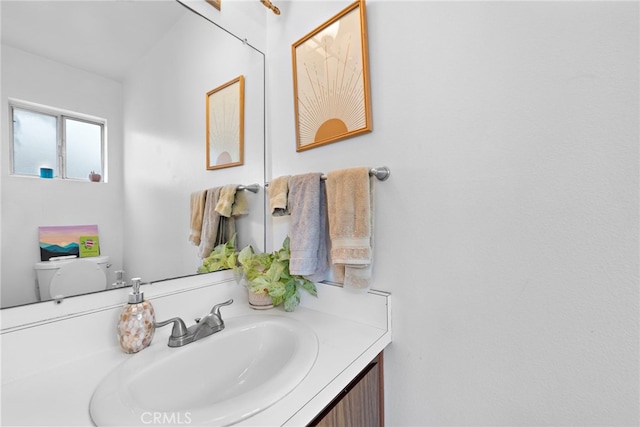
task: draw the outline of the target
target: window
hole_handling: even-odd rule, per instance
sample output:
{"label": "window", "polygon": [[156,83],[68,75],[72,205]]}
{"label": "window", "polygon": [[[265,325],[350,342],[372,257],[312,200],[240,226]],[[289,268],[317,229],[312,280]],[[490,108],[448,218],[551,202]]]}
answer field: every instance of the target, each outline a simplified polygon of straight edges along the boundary
{"label": "window", "polygon": [[52,168],[54,178],[88,180],[89,174],[93,172],[103,175],[105,142],[105,131],[106,121],[77,114],[65,112],[48,107],[26,105],[10,103],[10,112],[12,123],[12,175],[40,176],[40,168]]}

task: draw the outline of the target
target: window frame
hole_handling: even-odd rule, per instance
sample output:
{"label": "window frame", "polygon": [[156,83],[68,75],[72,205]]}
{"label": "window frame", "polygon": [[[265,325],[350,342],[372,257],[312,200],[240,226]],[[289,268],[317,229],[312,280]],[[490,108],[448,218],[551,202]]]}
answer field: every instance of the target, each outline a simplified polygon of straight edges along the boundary
{"label": "window frame", "polygon": [[[17,173],[15,169],[14,146],[14,113],[15,109],[51,116],[56,118],[56,165],[58,173],[53,179],[81,181],[86,179],[73,178],[68,177],[67,170],[66,120],[72,120],[92,124],[100,127],[100,136],[101,140],[100,149],[100,154],[101,172],[103,176],[103,182],[107,182],[107,120],[103,118],[30,102],[13,99],[9,99],[9,129],[10,151],[9,155],[10,161],[10,166],[9,175],[19,177],[38,177],[38,173],[32,174]],[[89,181],[88,176],[86,180]]]}

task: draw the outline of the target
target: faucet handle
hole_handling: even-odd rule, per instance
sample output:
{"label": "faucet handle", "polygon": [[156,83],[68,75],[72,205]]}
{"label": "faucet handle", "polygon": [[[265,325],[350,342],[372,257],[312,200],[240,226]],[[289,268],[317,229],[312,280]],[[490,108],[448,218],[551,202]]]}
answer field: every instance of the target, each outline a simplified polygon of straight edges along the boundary
{"label": "faucet handle", "polygon": [[213,315],[219,317],[217,318],[221,318],[220,311],[220,307],[229,305],[233,303],[233,299],[229,299],[229,300],[219,304],[217,304],[212,308],[211,313]]}
{"label": "faucet handle", "polygon": [[165,321],[155,323],[156,328],[165,326],[173,322],[173,327],[171,335],[173,337],[184,337],[187,333],[187,328],[183,320],[179,317],[175,317]]}

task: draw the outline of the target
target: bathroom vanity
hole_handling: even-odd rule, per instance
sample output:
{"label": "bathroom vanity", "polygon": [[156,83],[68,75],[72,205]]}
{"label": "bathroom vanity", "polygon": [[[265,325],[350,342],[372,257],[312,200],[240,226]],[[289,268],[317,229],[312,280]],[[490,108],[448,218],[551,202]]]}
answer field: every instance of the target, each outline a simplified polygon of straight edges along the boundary
{"label": "bathroom vanity", "polygon": [[384,426],[384,398],[383,375],[383,354],[381,353],[330,403],[308,426],[321,426],[351,425]]}
{"label": "bathroom vanity", "polygon": [[[233,298],[235,303],[220,310],[228,328],[202,340],[223,338],[225,333],[232,334],[234,325],[247,317],[269,320],[282,319],[303,324],[317,342],[317,354],[308,372],[279,398],[255,414],[232,423],[241,426],[315,425],[356,412],[358,405],[374,419],[382,420],[382,351],[391,341],[390,313],[391,299],[389,294],[376,291],[357,294],[329,284],[318,284],[318,298],[303,294],[302,303],[295,312],[287,313],[280,308],[258,311],[249,308],[245,289],[236,284],[229,270],[213,274],[184,278],[143,287],[146,297],[154,306],[158,320],[179,316],[188,323],[208,313],[213,305]],[[151,345],[137,354],[130,355],[119,351],[115,329],[118,313],[126,302],[128,289],[121,289],[104,294],[91,294],[67,299],[60,304],[39,304],[3,310],[0,336],[2,348],[2,425],[92,425],[89,408],[92,396],[108,374],[136,358],[154,354],[177,354],[199,344],[193,343],[181,348],[167,348],[171,328],[157,328]],[[146,411],[138,425],[196,424],[187,412],[157,409]],[[225,369],[212,364],[208,369]],[[248,409],[252,402],[247,399]]]}

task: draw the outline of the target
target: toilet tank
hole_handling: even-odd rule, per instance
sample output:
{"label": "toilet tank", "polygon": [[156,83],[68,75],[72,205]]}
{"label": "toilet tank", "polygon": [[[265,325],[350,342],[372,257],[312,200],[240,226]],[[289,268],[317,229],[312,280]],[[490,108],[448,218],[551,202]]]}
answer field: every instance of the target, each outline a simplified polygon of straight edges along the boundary
{"label": "toilet tank", "polygon": [[109,256],[102,255],[95,257],[90,257],[37,262],[35,265],[40,301],[44,301],[52,299],[49,288],[52,281],[55,275],[63,266],[80,260],[87,261],[91,261],[97,263],[99,267],[103,270],[106,279],[108,276],[109,260]]}

